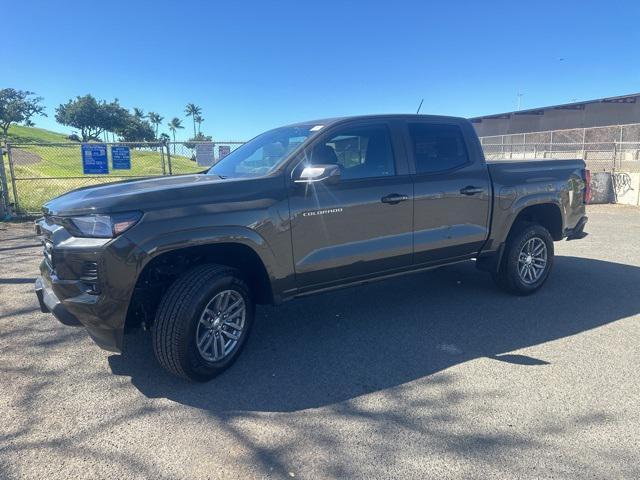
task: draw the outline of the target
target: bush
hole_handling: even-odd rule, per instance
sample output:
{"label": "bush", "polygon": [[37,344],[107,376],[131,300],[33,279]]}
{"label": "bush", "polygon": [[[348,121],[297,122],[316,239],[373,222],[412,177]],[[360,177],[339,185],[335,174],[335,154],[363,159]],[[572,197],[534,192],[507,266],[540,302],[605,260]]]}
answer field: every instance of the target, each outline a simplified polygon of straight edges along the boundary
{"label": "bush", "polygon": [[189,143],[192,142],[211,142],[213,137],[205,135],[201,133],[199,133],[194,137],[189,139],[188,141],[184,143],[185,147],[189,148],[190,149],[194,149],[196,145],[195,143]]}

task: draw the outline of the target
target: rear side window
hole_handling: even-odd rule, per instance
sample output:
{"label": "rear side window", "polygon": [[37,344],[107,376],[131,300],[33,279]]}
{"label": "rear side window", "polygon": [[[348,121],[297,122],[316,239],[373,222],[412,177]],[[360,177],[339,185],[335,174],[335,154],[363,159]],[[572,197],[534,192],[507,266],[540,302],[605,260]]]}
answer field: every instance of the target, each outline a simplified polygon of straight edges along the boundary
{"label": "rear side window", "polygon": [[420,123],[410,123],[409,128],[417,173],[435,173],[461,167],[469,162],[468,156],[462,133],[459,127],[454,125],[443,125]]}

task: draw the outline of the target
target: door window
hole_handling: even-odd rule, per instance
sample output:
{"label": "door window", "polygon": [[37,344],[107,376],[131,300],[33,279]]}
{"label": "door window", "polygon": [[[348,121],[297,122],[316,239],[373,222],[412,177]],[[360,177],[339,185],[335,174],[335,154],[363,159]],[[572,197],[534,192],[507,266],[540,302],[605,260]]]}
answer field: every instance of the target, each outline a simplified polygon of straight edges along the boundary
{"label": "door window", "polygon": [[385,126],[371,126],[369,127],[353,127],[338,131],[314,146],[310,156],[311,163],[315,165],[324,164],[336,164],[340,166],[341,178],[346,180],[390,176],[395,174],[394,160],[389,132]]}
{"label": "door window", "polygon": [[422,123],[410,123],[409,128],[417,173],[435,173],[449,170],[463,166],[469,162],[468,156],[462,133],[459,127],[454,125],[442,125]]}

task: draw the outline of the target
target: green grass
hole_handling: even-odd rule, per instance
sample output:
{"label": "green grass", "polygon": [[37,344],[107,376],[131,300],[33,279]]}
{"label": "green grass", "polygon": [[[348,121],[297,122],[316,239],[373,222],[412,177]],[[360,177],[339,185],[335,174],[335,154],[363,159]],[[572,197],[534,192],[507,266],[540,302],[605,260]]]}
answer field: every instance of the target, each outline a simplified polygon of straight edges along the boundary
{"label": "green grass", "polygon": [[[13,197],[13,190],[9,187],[11,200],[16,203],[20,213],[39,213],[42,205],[48,201],[66,192],[81,187],[101,184],[133,177],[143,177],[163,175],[163,165],[161,151],[131,149],[131,170],[112,170],[110,148],[108,152],[110,174],[106,175],[84,176],[82,167],[81,148],[78,144],[69,146],[55,145],[20,145],[12,148],[17,195],[17,203]],[[41,129],[18,126],[10,129],[11,143],[32,142],[67,142],[64,135]],[[203,169],[188,157],[176,155],[171,152],[171,162],[173,174],[195,173]],[[25,157],[33,153],[35,162],[24,162]],[[167,156],[165,152],[164,161],[165,166],[164,173],[168,174]]]}
{"label": "green grass", "polygon": [[33,143],[38,142],[55,143],[68,142],[66,135],[39,128],[16,125],[11,125],[8,132],[8,141],[16,143],[20,142]]}

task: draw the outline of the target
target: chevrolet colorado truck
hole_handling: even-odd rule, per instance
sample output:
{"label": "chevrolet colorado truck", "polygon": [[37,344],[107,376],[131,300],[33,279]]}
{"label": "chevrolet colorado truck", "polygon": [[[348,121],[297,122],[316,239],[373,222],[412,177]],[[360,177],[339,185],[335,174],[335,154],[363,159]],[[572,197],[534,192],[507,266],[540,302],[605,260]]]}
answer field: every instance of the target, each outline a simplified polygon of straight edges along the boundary
{"label": "chevrolet colorado truck", "polygon": [[44,216],[35,223],[45,251],[35,287],[42,311],[51,313],[65,325],[83,325],[96,343],[105,350],[122,351],[124,334],[139,326],[149,330],[157,362],[178,377],[205,382],[229,367],[242,351],[252,326],[255,304],[276,304],[309,294],[473,259],[480,270],[490,273],[500,288],[518,295],[532,294],[546,282],[554,260],[554,241],[584,237],[585,208],[589,195],[588,173],[582,160],[502,161],[488,164],[472,125],[466,119],[420,115],[377,115],[311,121],[278,128],[257,136],[203,173],[140,179],[77,189],[43,205]]}

